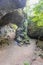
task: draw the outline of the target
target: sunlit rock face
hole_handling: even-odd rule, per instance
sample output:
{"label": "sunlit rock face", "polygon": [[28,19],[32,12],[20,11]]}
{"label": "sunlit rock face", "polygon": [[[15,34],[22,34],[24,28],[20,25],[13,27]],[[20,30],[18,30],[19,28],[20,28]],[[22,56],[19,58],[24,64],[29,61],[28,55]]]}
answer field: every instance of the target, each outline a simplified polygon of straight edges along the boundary
{"label": "sunlit rock face", "polygon": [[1,31],[1,32],[0,36],[6,38],[10,39],[8,40],[13,40],[15,38],[16,34],[16,30],[10,26],[8,25],[4,25],[6,26],[2,27],[0,31]]}
{"label": "sunlit rock face", "polygon": [[10,9],[8,10],[13,9],[24,8],[26,4],[26,0],[0,0],[0,11],[1,9],[3,10]]}

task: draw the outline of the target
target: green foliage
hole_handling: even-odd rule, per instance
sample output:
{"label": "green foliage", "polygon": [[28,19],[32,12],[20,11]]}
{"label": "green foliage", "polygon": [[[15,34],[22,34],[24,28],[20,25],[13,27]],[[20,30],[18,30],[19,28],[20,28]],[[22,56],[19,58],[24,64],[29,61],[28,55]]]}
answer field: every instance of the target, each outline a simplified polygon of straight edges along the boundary
{"label": "green foliage", "polygon": [[[35,6],[34,4],[34,8],[31,10],[30,11],[29,1],[27,0],[27,4],[24,10],[24,11],[27,15],[27,19],[30,19],[31,21],[36,23],[37,26],[43,26],[43,0],[39,0],[39,4],[38,2]],[[32,17],[31,14],[31,13],[33,13]],[[29,12],[29,16],[28,14]],[[30,17],[31,18],[29,18],[29,17]],[[28,21],[29,23],[29,20]]]}
{"label": "green foliage", "polygon": [[27,0],[27,3],[25,9],[24,7],[24,11],[27,15],[28,14],[30,6],[29,8],[29,0]]}
{"label": "green foliage", "polygon": [[34,13],[34,17],[32,19],[33,22],[37,22],[37,26],[43,26],[43,1],[41,0],[40,0],[38,4],[37,4],[33,10]]}
{"label": "green foliage", "polygon": [[11,24],[15,31],[17,28],[19,27],[15,24]]}
{"label": "green foliage", "polygon": [[24,62],[24,65],[31,65],[27,62]]}

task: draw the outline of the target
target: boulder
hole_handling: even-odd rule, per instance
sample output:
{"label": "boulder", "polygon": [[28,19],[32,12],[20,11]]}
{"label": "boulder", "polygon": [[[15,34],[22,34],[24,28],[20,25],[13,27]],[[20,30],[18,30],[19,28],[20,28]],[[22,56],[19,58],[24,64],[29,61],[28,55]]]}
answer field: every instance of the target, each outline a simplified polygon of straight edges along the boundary
{"label": "boulder", "polygon": [[39,27],[33,22],[31,22],[28,26],[28,33],[27,31],[28,36],[34,39],[38,39],[43,40],[43,27]]}
{"label": "boulder", "polygon": [[31,22],[28,26],[28,32],[27,33],[30,38],[38,40],[37,41],[36,43],[37,47],[38,47],[42,49],[43,51],[43,27],[39,27],[33,22]]}
{"label": "boulder", "polygon": [[13,40],[14,39],[16,35],[16,31],[12,26],[6,25],[3,27],[2,27],[0,31],[1,31],[0,36],[1,37],[6,38],[10,40]]}
{"label": "boulder", "polygon": [[6,44],[7,42],[8,46],[10,42],[11,44],[11,40],[12,42],[15,38],[16,34],[16,28],[15,30],[12,26],[6,25],[0,29],[0,45]]}

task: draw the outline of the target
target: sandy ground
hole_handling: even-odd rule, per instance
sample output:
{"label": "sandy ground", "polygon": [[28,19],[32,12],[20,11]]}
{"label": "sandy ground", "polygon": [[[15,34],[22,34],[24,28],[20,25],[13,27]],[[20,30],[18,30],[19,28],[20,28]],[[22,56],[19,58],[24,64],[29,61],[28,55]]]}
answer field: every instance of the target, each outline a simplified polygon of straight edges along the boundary
{"label": "sandy ground", "polygon": [[0,49],[0,65],[24,65],[24,62],[29,62],[30,64],[31,65],[43,65],[43,59],[40,59],[40,57],[36,58],[36,60],[34,61],[32,61],[34,58],[35,57],[34,52],[36,47],[35,44],[35,40],[30,40],[30,42],[31,44],[27,46],[24,46],[20,47],[14,43],[17,43],[15,42],[11,42],[13,43],[8,46]]}

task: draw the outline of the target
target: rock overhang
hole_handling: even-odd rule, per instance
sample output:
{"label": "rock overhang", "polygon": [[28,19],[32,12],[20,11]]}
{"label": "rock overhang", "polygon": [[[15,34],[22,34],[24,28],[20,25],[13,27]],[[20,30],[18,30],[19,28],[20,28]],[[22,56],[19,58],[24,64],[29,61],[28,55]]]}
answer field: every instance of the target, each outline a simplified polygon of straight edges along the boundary
{"label": "rock overhang", "polygon": [[0,11],[1,9],[3,10],[10,9],[8,10],[13,9],[24,8],[26,5],[26,0],[0,0]]}

